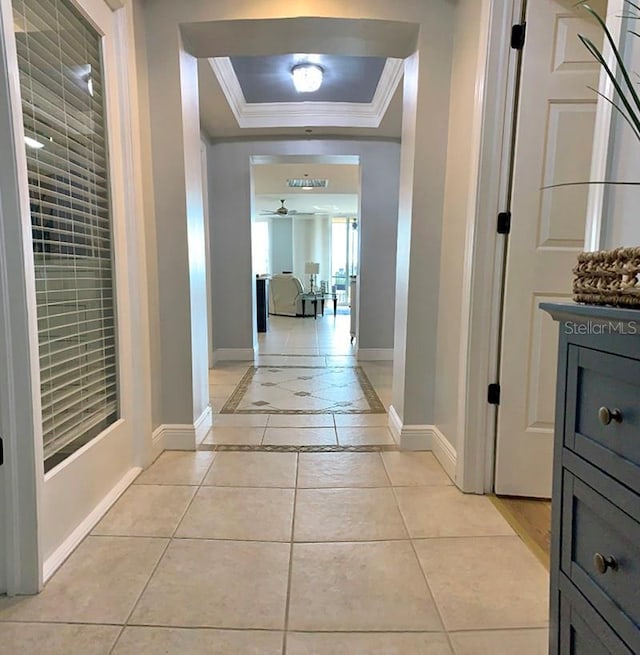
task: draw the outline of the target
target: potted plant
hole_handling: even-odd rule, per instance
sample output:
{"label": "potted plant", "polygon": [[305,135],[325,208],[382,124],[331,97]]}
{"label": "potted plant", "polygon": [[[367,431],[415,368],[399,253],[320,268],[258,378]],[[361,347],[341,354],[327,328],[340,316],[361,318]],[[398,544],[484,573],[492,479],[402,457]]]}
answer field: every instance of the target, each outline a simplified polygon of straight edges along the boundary
{"label": "potted plant", "polygon": [[[628,247],[609,250],[580,253],[574,273],[573,297],[578,302],[640,308],[640,247]],[[597,94],[612,105],[614,109],[630,126],[635,137],[640,144],[640,97],[633,80],[634,73],[629,70],[617,45],[604,19],[588,4],[588,0],[584,0],[578,4],[595,19],[603,30],[605,38],[611,49],[615,66],[611,67],[601,49],[585,35],[579,35],[580,40],[591,54],[601,65],[612,84],[615,92],[612,99],[594,90]],[[630,0],[624,0],[632,13],[628,17],[635,19],[640,18],[640,6]],[[640,182],[593,181],[584,184],[640,185]],[[629,29],[629,34],[636,38],[640,38],[640,33]]]}

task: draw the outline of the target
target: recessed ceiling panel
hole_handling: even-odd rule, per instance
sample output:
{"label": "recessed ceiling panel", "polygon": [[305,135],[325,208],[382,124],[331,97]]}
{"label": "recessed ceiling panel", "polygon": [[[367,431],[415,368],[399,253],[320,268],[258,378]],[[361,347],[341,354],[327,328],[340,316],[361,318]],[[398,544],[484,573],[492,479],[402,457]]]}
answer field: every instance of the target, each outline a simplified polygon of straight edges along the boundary
{"label": "recessed ceiling panel", "polygon": [[[386,62],[385,57],[369,57],[291,54],[259,57],[251,56],[231,57],[231,62],[247,104],[262,103],[303,102],[313,101],[327,102],[371,103]],[[291,72],[294,65],[309,61],[322,67],[324,74],[323,84],[318,91],[311,93],[299,93],[294,89]]]}

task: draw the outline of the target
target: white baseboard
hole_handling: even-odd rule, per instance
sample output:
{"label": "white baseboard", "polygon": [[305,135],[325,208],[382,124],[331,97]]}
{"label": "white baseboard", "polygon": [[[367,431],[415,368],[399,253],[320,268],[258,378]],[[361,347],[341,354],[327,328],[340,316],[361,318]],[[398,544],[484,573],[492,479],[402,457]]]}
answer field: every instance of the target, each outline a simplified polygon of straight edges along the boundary
{"label": "white baseboard", "polygon": [[85,537],[90,533],[94,526],[98,523],[111,507],[131,484],[141,471],[141,467],[134,467],[124,475],[116,485],[65,540],[45,561],[43,565],[43,581],[46,582],[64,562]]}
{"label": "white baseboard", "polygon": [[455,484],[456,474],[457,452],[445,436],[437,426],[433,426],[432,449],[434,455],[450,478]]}
{"label": "white baseboard", "polygon": [[197,420],[194,422],[195,436],[196,444],[200,444],[204,439],[213,425],[213,415],[211,406],[208,405]]}
{"label": "white baseboard", "polygon": [[193,424],[163,424],[154,431],[154,440],[162,444],[162,450],[195,450],[196,446],[196,432]]}
{"label": "white baseboard", "polygon": [[210,404],[203,412],[193,425],[187,424],[162,424],[155,429],[152,435],[152,453],[154,460],[163,450],[195,450],[196,446],[204,439],[213,423],[213,416]]}
{"label": "white baseboard", "polygon": [[357,352],[357,361],[392,361],[394,352],[393,348],[386,349],[378,348],[359,348]]}
{"label": "white baseboard", "polygon": [[163,430],[164,426],[160,425],[153,431],[152,436],[152,462],[156,460],[159,455],[164,451],[164,432]]}
{"label": "white baseboard", "polygon": [[253,361],[255,357],[255,353],[253,348],[219,348],[214,350],[213,355],[214,364],[221,361]]}
{"label": "white baseboard", "polygon": [[432,440],[434,426],[428,425],[405,425],[402,421],[394,407],[390,405],[389,412],[389,428],[396,443],[401,450],[414,451],[427,451],[432,450]]}
{"label": "white baseboard", "polygon": [[391,405],[388,410],[389,428],[392,435],[397,446],[400,447],[401,441],[402,422],[398,414],[393,405]]}
{"label": "white baseboard", "polygon": [[402,450],[411,451],[431,451],[433,447],[433,426],[429,425],[403,425],[401,435],[400,446]]}

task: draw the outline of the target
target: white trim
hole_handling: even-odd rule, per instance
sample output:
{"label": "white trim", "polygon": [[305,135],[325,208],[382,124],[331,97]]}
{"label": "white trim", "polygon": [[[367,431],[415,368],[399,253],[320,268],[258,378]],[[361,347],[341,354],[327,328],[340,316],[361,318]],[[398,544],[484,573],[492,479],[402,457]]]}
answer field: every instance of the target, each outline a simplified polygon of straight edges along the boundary
{"label": "white trim", "polygon": [[164,426],[160,425],[154,430],[152,434],[151,445],[151,462],[155,461],[160,454],[165,450],[164,441]]}
{"label": "white trim", "polygon": [[218,348],[214,350],[213,355],[214,363],[222,361],[253,361],[255,358],[255,352],[253,348]]}
{"label": "white trim", "polygon": [[210,404],[192,425],[186,424],[163,424],[155,428],[152,435],[152,440],[151,453],[153,462],[164,450],[195,450],[196,446],[205,438],[213,424],[213,413]]}
{"label": "white trim", "polygon": [[394,352],[392,348],[365,348],[357,350],[357,361],[392,361]]}
{"label": "white trim", "polygon": [[[605,181],[608,176],[608,158],[614,114],[613,107],[601,97],[598,97],[594,133],[594,140],[590,173],[589,179],[593,181]],[[601,185],[589,185],[585,238],[585,251],[595,251],[603,248],[604,236],[603,224],[604,212],[605,186]],[[607,25],[616,43],[620,44],[625,6],[624,0],[608,0],[607,11]],[[613,97],[613,85],[605,71],[601,67],[598,92],[609,98]],[[605,38],[605,45],[604,54],[612,71],[617,71],[617,65],[611,48]]]}
{"label": "white trim", "polygon": [[432,442],[432,450],[434,455],[453,482],[456,483],[457,454],[455,449],[446,437],[437,426],[433,426],[431,438]]}
{"label": "white trim", "polygon": [[240,128],[293,127],[321,126],[330,127],[353,127],[378,128],[403,75],[404,59],[387,58],[373,98],[370,103],[324,102],[247,103],[244,96],[231,61],[229,57],[215,57],[208,60]]}
{"label": "white trim", "polygon": [[216,57],[208,60],[211,67],[218,81],[237,122],[242,128],[242,116],[246,102],[240,85],[229,57]]}
{"label": "white trim", "polygon": [[50,578],[85,537],[101,519],[136,478],[142,470],[140,467],[134,467],[123,476],[120,480],[91,512],[44,562],[43,569],[43,578],[45,582]]}
{"label": "white trim", "polygon": [[387,58],[377,86],[376,91],[371,103],[372,107],[379,119],[378,126],[382,120],[404,73],[404,60],[401,59]]}
{"label": "white trim", "polygon": [[400,446],[402,425],[402,421],[399,416],[394,406],[390,405],[388,411],[388,426],[393,438],[395,442],[398,447]]}
{"label": "white trim", "polygon": [[393,405],[389,407],[389,428],[396,443],[401,450],[408,451],[427,451],[432,450],[432,443],[434,431],[434,426],[428,425],[405,425]]}
{"label": "white trim", "polygon": [[461,441],[458,445],[455,480],[464,492],[486,493],[493,489],[495,427],[495,408],[486,402],[486,386],[498,378],[499,345],[504,251],[504,238],[496,234],[495,223],[497,214],[505,209],[508,197],[510,157],[517,69],[517,53],[509,47],[511,25],[520,21],[522,0],[485,0],[488,4],[483,17],[487,22],[483,46],[486,50],[486,59],[480,62],[477,72],[475,112],[481,117],[480,130],[477,125],[474,134],[477,141],[471,147],[478,148],[477,194],[474,200],[474,213],[467,227],[467,244],[464,267],[464,286],[469,302],[463,308],[460,360],[462,369],[460,381],[458,415]]}
{"label": "white trim", "polygon": [[206,278],[207,310],[207,331],[208,353],[208,369],[212,368],[214,362],[213,335],[213,270],[211,252],[211,230],[209,194],[208,165],[208,142],[204,133],[201,133],[201,156],[204,222],[205,256]]}
{"label": "white trim", "polygon": [[400,446],[401,450],[408,451],[431,451],[433,446],[433,425],[403,425],[401,431]]}
{"label": "white trim", "polygon": [[193,424],[163,424],[154,431],[154,439],[155,443],[162,443],[163,450],[179,450],[192,451],[196,449],[196,432]]}
{"label": "white trim", "polygon": [[29,202],[26,157],[23,141],[24,131],[11,0],[0,0],[0,165],[0,427],[4,441],[5,463],[0,470],[0,497],[4,505],[0,517],[1,556],[0,591],[12,595],[37,593],[42,585],[42,547],[40,535],[40,508],[43,482],[42,467],[42,439],[40,415],[40,386],[35,297],[35,283]]}
{"label": "white trim", "polygon": [[149,341],[146,336],[149,332],[149,306],[145,223],[134,218],[144,214],[141,136],[137,127],[140,123],[134,27],[133,0],[111,0],[110,6],[120,9],[114,13],[116,48],[115,56],[118,68],[118,96],[120,116],[121,152],[124,178],[132,183],[123,186],[124,218],[128,259],[130,318],[128,329],[132,352],[132,395],[131,416],[135,446],[135,463],[144,467],[152,461],[152,444],[150,438],[152,428],[151,355]]}
{"label": "white trim", "polygon": [[194,427],[196,444],[200,444],[204,439],[213,425],[213,416],[212,407],[208,405],[197,420],[194,423]]}

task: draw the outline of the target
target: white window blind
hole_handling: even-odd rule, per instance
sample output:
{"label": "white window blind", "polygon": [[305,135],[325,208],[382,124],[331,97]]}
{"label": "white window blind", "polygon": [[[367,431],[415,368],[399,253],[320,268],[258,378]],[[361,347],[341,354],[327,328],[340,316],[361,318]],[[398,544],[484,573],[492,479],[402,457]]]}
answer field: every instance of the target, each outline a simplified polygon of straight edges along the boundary
{"label": "white window blind", "polygon": [[100,37],[68,0],[12,0],[25,133],[36,284],[45,470],[51,468],[118,419],[116,323],[108,163]]}

